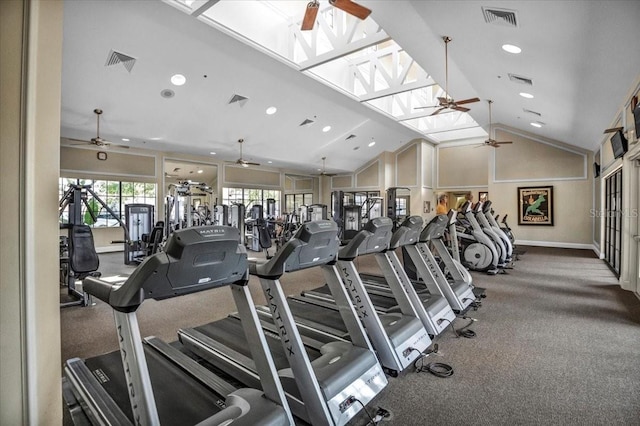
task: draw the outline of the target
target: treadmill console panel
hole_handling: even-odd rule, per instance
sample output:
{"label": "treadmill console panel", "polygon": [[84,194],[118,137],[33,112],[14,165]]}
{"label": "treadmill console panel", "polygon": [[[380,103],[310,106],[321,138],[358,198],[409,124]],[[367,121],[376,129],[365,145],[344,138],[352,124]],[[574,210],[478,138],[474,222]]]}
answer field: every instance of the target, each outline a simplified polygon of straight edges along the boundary
{"label": "treadmill console panel", "polygon": [[[143,287],[146,298],[163,299],[236,283],[246,284],[248,266],[246,249],[240,243],[240,231],[236,228],[228,226],[205,226],[182,229],[172,233],[165,247],[165,251],[147,258],[134,272],[125,285]],[[154,265],[150,269],[147,264]]]}
{"label": "treadmill console panel", "polygon": [[442,238],[449,222],[449,217],[446,215],[438,215],[433,218],[429,223],[422,231],[420,235],[420,242],[425,242],[434,239]]}

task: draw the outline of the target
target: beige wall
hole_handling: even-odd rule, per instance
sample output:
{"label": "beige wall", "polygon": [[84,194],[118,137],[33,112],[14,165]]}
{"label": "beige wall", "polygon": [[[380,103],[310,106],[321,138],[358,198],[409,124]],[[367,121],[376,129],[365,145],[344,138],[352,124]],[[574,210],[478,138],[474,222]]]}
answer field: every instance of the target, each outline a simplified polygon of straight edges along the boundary
{"label": "beige wall", "polygon": [[[508,145],[501,146],[496,153],[496,161],[489,164],[491,170],[495,164],[495,176],[501,176],[503,181],[490,180],[488,186],[489,197],[496,213],[501,215],[508,214],[509,222],[518,241],[538,245],[589,248],[593,245],[593,189],[592,172],[588,166],[594,162],[591,153],[581,152],[574,148],[566,152],[566,146],[561,143],[518,132],[514,132],[504,129],[500,136],[514,141],[514,150]],[[552,186],[554,202],[553,208],[554,226],[518,225],[518,187],[531,187],[534,186]],[[522,164],[523,159],[535,159],[538,168],[527,167],[517,168],[513,164]],[[583,171],[587,171],[587,176],[570,178],[566,175],[575,175]],[[544,175],[549,179],[541,179]]]}
{"label": "beige wall", "polygon": [[437,185],[438,189],[443,190],[447,189],[456,190],[470,188],[486,187],[489,178],[487,165],[492,148],[489,147],[479,146],[483,141],[479,139],[464,145],[437,147]]}
{"label": "beige wall", "polygon": [[0,181],[1,206],[0,237],[4,243],[0,246],[0,391],[0,424],[13,425],[62,424],[60,330],[58,272],[58,243],[57,218],[49,212],[56,211],[59,146],[62,39],[62,1],[2,1],[0,5],[0,75],[2,91],[0,160],[2,173]]}

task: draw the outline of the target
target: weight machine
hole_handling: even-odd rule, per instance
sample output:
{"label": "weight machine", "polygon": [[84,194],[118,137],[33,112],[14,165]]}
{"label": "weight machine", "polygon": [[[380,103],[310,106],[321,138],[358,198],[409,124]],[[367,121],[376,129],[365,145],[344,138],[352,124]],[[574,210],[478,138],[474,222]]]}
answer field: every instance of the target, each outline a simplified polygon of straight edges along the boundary
{"label": "weight machine", "polygon": [[[63,213],[67,211],[68,223],[60,223],[60,229],[67,229],[67,236],[60,236],[60,283],[67,287],[68,293],[74,300],[60,303],[60,307],[65,307],[78,305],[87,306],[91,304],[91,298],[86,292],[80,291],[76,288],[76,280],[81,280],[88,276],[99,277],[99,259],[96,252],[91,227],[85,223],[84,215],[88,214],[93,224],[97,219],[98,213],[89,204],[89,195],[117,221],[124,230],[125,240],[125,249],[130,243],[130,236],[127,227],[120,218],[92,189],[92,185],[69,184],[69,188],[65,192],[59,202],[59,217],[63,217]],[[83,206],[87,211],[83,213]]]}

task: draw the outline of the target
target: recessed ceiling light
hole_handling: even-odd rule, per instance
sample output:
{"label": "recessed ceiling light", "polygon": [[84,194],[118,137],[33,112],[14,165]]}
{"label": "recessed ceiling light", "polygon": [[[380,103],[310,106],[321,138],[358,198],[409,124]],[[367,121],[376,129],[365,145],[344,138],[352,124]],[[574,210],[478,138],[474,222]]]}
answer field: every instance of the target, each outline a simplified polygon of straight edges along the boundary
{"label": "recessed ceiling light", "polygon": [[376,143],[375,141],[371,141],[368,145],[370,147],[374,146]]}
{"label": "recessed ceiling light", "polygon": [[204,171],[201,169],[200,168],[197,172],[198,174],[202,174]]}
{"label": "recessed ceiling light", "polygon": [[129,142],[131,140],[127,138],[122,138],[121,140],[125,142]]}
{"label": "recessed ceiling light", "polygon": [[538,122],[531,122],[530,124],[535,127],[540,128],[542,127],[542,124]]}
{"label": "recessed ceiling light", "polygon": [[525,92],[521,92],[520,94],[519,92],[519,95],[525,98],[530,99],[534,98],[535,97],[531,94]]}
{"label": "recessed ceiling light", "polygon": [[521,53],[522,49],[517,46],[509,44],[505,44],[501,46],[503,50],[509,53],[517,54]]}
{"label": "recessed ceiling light", "polygon": [[268,161],[269,164],[272,164],[272,161]]}
{"label": "recessed ceiling light", "polygon": [[160,137],[154,137],[150,138],[150,140],[157,141],[163,139]]}
{"label": "recessed ceiling light", "polygon": [[276,113],[277,112],[277,108],[273,106],[271,106],[266,109],[266,114],[268,115],[272,115]]}
{"label": "recessed ceiling light", "polygon": [[210,155],[216,155],[216,152],[210,152]]}
{"label": "recessed ceiling light", "polygon": [[186,78],[184,75],[180,74],[175,74],[170,78],[171,83],[177,86],[181,86],[185,84],[186,82]]}
{"label": "recessed ceiling light", "polygon": [[328,126],[323,127],[322,131],[326,133],[327,132],[331,130],[331,126],[327,125]]}

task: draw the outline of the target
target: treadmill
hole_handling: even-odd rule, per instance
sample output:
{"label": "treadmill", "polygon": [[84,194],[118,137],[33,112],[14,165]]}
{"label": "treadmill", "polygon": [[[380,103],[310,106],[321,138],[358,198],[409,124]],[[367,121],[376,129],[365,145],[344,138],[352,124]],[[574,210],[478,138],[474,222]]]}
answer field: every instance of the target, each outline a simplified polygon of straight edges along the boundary
{"label": "treadmill", "polygon": [[[394,376],[412,366],[415,361],[431,344],[431,339],[420,318],[408,293],[407,281],[402,281],[398,276],[402,268],[390,244],[392,237],[393,221],[386,217],[379,217],[370,220],[338,253],[338,268],[344,285],[348,291],[381,363],[387,373]],[[320,297],[314,297],[312,292],[304,292],[302,296],[291,296],[289,305],[296,319],[307,324],[315,321],[315,328],[337,335],[342,338],[349,337],[333,330],[341,331],[336,321],[340,307],[336,303],[328,283]],[[385,294],[385,299],[398,307],[394,312],[379,314],[370,295],[363,283],[353,261],[358,255],[374,253],[384,270],[394,276],[390,289],[391,296]]]}
{"label": "treadmill", "polygon": [[[292,238],[270,259],[262,263],[250,263],[250,273],[258,277],[268,303],[268,309],[271,314],[269,321],[262,321],[270,348],[291,409],[296,416],[313,425],[343,426],[387,386],[387,380],[345,289],[341,284],[336,262],[339,245],[337,224],[329,219],[304,223]],[[349,340],[335,338],[320,342],[301,333],[293,317],[279,279],[285,273],[306,269],[320,266],[340,307],[340,314],[349,331]],[[251,342],[227,328],[234,321],[237,329],[244,320],[240,321],[233,315],[222,320],[178,332],[180,340],[189,350],[216,367],[231,372],[244,383],[260,383],[255,374],[254,362],[249,351]]]}
{"label": "treadmill", "polygon": [[[372,274],[360,273],[360,277],[373,304],[378,312],[389,314],[401,311],[401,307],[391,291],[394,286],[402,287],[426,330],[432,338],[438,335],[451,323],[455,320],[455,314],[443,294],[433,280],[425,279],[429,292],[424,287],[424,283],[412,282],[409,278],[397,256],[395,250],[401,247],[407,250],[415,250],[423,224],[423,219],[419,216],[408,216],[394,232],[391,238],[389,248],[386,252],[373,254],[383,274],[382,276]],[[332,300],[325,286],[314,290],[303,292],[305,296],[327,301]]]}
{"label": "treadmill", "polygon": [[[164,251],[146,258],[123,283],[114,283],[91,277],[84,278],[83,290],[113,307],[120,350],[84,360],[74,358],[66,361],[64,369],[65,396],[74,396],[79,405],[69,409],[76,424],[117,425],[199,424],[204,425],[294,425],[293,419],[258,321],[248,284],[248,264],[246,251],[241,242],[239,230],[228,226],[205,226],[174,231],[169,238]],[[262,382],[262,390],[237,387],[205,368],[174,346],[153,337],[141,341],[136,312],[147,297],[159,300],[225,286],[231,288],[243,325],[239,333],[247,336]]]}
{"label": "treadmill", "polygon": [[[474,287],[471,281],[471,276],[461,264],[453,259],[443,240],[444,235],[451,218],[447,215],[440,215],[433,218],[420,234],[420,240],[415,251],[409,251],[409,255],[421,277],[429,276],[429,281],[424,280],[427,286],[435,284],[446,298],[454,312],[458,314],[463,314],[471,308],[478,297],[474,292]],[[450,280],[444,273],[430,248],[429,243],[438,255]]]}

